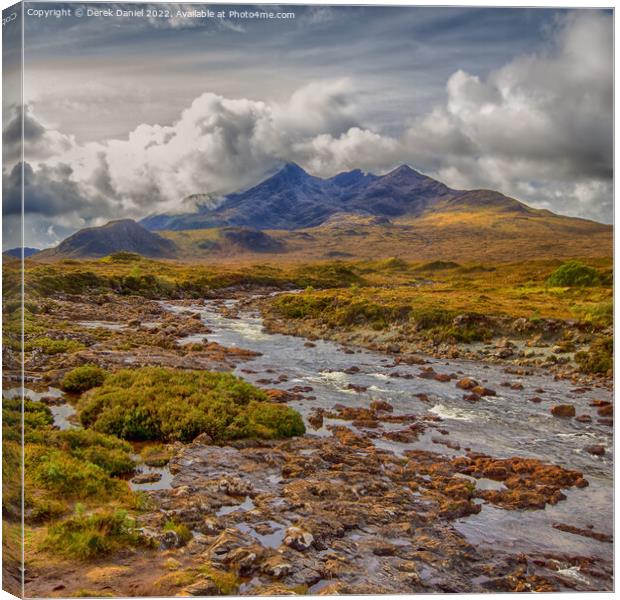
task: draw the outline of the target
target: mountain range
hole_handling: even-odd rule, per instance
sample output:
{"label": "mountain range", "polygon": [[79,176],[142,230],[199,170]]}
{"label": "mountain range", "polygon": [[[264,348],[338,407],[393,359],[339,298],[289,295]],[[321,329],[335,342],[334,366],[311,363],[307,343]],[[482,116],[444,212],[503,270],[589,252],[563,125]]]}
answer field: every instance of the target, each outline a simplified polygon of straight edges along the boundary
{"label": "mountain range", "polygon": [[152,215],[139,222],[152,231],[170,230],[175,231],[227,226],[243,226],[258,229],[290,230],[315,227],[322,224],[335,213],[348,213],[396,218],[406,216],[418,216],[430,210],[462,206],[488,205],[510,211],[533,211],[521,203],[496,192],[487,190],[459,191],[403,165],[382,176],[355,170],[324,179],[310,175],[297,164],[289,163],[274,175],[248,190],[226,196],[216,208],[202,208],[195,212],[176,215]]}
{"label": "mountain range", "polygon": [[304,261],[344,258],[366,259],[395,256],[410,260],[441,259],[463,261],[511,261],[524,259],[611,256],[613,230],[611,226],[588,220],[559,215],[546,210],[533,208],[493,190],[455,190],[404,165],[382,176],[355,170],[324,179],[310,175],[296,164],[288,164],[275,174],[247,190],[228,195],[215,207],[202,206],[192,213],[151,215],[138,223],[128,219],[113,221],[103,226],[84,229],[70,236],[55,248],[42,251],[33,256],[33,260],[98,257],[121,251],[135,252],[151,258],[221,261],[244,261],[265,260]]}

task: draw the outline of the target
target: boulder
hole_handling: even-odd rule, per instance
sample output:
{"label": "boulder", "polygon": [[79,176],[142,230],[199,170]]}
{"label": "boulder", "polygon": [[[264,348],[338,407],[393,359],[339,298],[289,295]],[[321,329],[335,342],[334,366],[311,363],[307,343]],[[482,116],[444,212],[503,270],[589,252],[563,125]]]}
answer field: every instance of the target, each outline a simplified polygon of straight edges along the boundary
{"label": "boulder", "polygon": [[574,405],[566,404],[562,404],[560,405],[556,405],[551,408],[551,414],[556,417],[565,418],[569,418],[574,417],[576,413]]}
{"label": "boulder", "polygon": [[301,552],[308,550],[314,544],[314,536],[309,532],[297,526],[292,526],[287,529],[285,537],[283,541],[286,545]]}

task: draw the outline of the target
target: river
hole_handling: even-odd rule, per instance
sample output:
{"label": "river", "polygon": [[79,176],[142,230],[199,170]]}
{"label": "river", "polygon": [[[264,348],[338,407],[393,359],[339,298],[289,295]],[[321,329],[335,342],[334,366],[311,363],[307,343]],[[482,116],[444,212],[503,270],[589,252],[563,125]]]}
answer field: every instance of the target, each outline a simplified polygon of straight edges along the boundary
{"label": "river", "polygon": [[[554,552],[597,557],[605,562],[613,560],[613,544],[553,529],[553,523],[564,523],[606,534],[613,534],[613,450],[612,427],[597,423],[596,408],[589,406],[594,399],[612,401],[612,391],[602,388],[578,388],[566,380],[554,380],[553,376],[541,371],[523,377],[508,373],[505,366],[462,360],[440,360],[429,357],[425,368],[432,367],[436,372],[471,377],[497,392],[497,396],[488,396],[473,404],[463,399],[463,391],[456,387],[454,381],[444,382],[419,377],[422,367],[418,365],[394,364],[394,357],[358,348],[345,348],[334,342],[318,340],[309,345],[304,338],[265,332],[260,314],[242,310],[235,319],[220,312],[221,302],[207,301],[199,306],[164,304],[169,311],[197,311],[212,333],[190,336],[179,341],[180,345],[209,339],[224,346],[248,349],[262,354],[238,366],[235,373],[252,382],[270,379],[269,387],[286,390],[296,386],[311,386],[310,398],[288,403],[306,418],[317,406],[329,410],[336,404],[367,407],[374,400],[385,400],[393,406],[396,413],[432,413],[442,418],[451,442],[457,442],[463,450],[454,450],[432,443],[433,430],[424,434],[415,442],[407,444],[381,439],[374,442],[396,453],[412,448],[431,450],[449,456],[463,454],[466,448],[500,458],[529,457],[583,472],[590,485],[583,489],[565,490],[567,499],[543,510],[509,511],[485,504],[480,513],[458,520],[455,527],[470,541],[480,546],[502,547],[511,552]],[[553,417],[550,410],[553,405],[566,403],[575,405],[578,415],[586,414],[592,417],[591,423]],[[325,426],[331,423],[348,423],[326,419],[323,427],[317,431],[308,428],[309,435],[331,435]],[[589,454],[585,448],[592,445],[603,445],[607,451],[603,457]],[[364,393],[348,389],[349,383],[367,388]],[[478,480],[478,485],[502,485],[495,482]],[[233,308],[236,300],[225,300],[223,306]],[[519,384],[523,389],[513,389],[501,383]],[[427,401],[420,400],[415,394],[426,394]],[[541,397],[540,403],[530,402],[532,397]],[[581,577],[577,571],[567,576]],[[350,367],[358,367],[359,371],[352,373]],[[277,381],[282,374],[287,381]]]}

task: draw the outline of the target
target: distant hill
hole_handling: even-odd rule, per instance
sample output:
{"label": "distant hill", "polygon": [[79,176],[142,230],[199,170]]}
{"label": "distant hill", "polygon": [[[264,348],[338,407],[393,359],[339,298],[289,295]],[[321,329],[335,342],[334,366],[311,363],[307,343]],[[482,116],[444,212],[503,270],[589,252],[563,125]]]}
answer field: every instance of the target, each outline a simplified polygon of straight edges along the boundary
{"label": "distant hill", "polygon": [[[22,247],[17,247],[15,248],[9,249],[3,252],[3,254],[16,258],[21,258],[22,254]],[[40,250],[36,248],[24,247],[23,252],[24,257],[27,258],[36,254],[40,252]]]}
{"label": "distant hill", "polygon": [[39,252],[35,258],[39,259],[54,258],[80,258],[101,257],[121,251],[131,252],[152,258],[173,258],[176,253],[176,247],[173,242],[149,231],[131,219],[111,221],[103,226],[82,229],[64,240],[57,247]]}
{"label": "distant hill", "polygon": [[212,208],[203,207],[195,212],[176,215],[153,215],[142,220],[141,224],[151,230],[166,230],[177,231],[229,226],[241,226],[259,229],[293,230],[321,225],[336,213],[371,215],[390,218],[420,216],[430,211],[455,209],[475,206],[497,208],[510,212],[525,212],[534,210],[515,200],[489,190],[455,190],[436,180],[403,165],[381,177],[355,170],[324,179],[310,175],[295,163],[289,163],[275,174],[248,190],[227,196],[219,206]]}
{"label": "distant hill", "polygon": [[355,170],[324,179],[312,176],[296,164],[288,164],[274,175],[250,189],[228,196],[217,206],[206,201],[194,212],[180,215],[152,215],[138,224],[130,220],[114,221],[102,227],[82,230],[63,241],[57,248],[43,251],[33,256],[35,260],[75,257],[98,257],[121,251],[135,252],[151,258],[176,258],[180,260],[241,261],[304,261],[334,259],[373,259],[395,256],[406,260],[511,261],[524,259],[610,256],[612,252],[613,227],[592,221],[555,214],[547,210],[535,209],[493,190],[455,190],[404,165],[381,177]]}

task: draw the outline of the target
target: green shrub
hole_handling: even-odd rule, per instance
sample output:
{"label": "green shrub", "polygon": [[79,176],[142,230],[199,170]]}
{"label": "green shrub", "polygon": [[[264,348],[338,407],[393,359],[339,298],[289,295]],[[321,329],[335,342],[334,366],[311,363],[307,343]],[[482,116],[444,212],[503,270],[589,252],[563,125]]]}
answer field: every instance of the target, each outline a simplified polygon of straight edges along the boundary
{"label": "green shrub", "polygon": [[108,554],[122,548],[133,547],[146,544],[145,538],[137,531],[134,520],[127,516],[125,511],[104,512],[84,515],[81,511],[77,511],[76,515],[49,527],[47,536],[42,544],[44,548],[58,554],[81,560],[87,560]]}
{"label": "green shrub", "polygon": [[[53,424],[53,417],[51,411],[46,405],[39,402],[35,402],[26,398],[23,404],[23,414],[25,438],[27,441],[35,430],[44,428],[47,429]],[[21,441],[22,405],[21,398],[12,398],[10,399],[3,399],[2,403],[3,425],[3,436],[5,440]]]}
{"label": "green shrub", "polygon": [[547,285],[555,287],[586,287],[597,286],[601,284],[601,279],[600,274],[597,270],[578,261],[573,260],[565,263],[552,273],[547,280]]}
{"label": "green shrub", "polygon": [[[102,386],[94,389],[84,395],[79,407],[79,414],[82,424],[97,431],[130,440],[177,441],[190,441],[203,432],[217,441],[247,437],[271,438],[302,433],[303,424],[298,414],[287,406],[273,411],[264,392],[229,373],[216,373],[201,371],[185,371],[153,367],[123,370],[108,376]],[[265,422],[258,408],[269,412],[274,422]],[[299,420],[297,426],[291,427],[290,422]]]}
{"label": "green shrub", "polygon": [[72,393],[82,393],[103,384],[106,376],[106,371],[94,365],[85,365],[73,369],[66,374],[61,383],[61,388],[65,391]]}
{"label": "green shrub", "polygon": [[585,373],[596,374],[605,374],[613,369],[613,338],[609,336],[599,338],[592,343],[587,351],[576,352],[575,359],[581,371]]}

